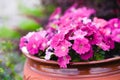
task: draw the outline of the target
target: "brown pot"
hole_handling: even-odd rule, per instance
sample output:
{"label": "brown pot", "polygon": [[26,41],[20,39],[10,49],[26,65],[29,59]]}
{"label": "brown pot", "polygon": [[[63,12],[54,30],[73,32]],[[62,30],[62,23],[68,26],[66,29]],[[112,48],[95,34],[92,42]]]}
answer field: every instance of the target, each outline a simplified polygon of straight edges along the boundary
{"label": "brown pot", "polygon": [[112,58],[104,60],[97,61],[85,62],[74,62],[69,64],[67,69],[61,69],[57,63],[58,62],[52,61],[48,61],[41,59],[38,58],[30,55],[29,54],[25,54],[27,58],[27,59],[24,66],[24,80],[120,80],[120,57]]}

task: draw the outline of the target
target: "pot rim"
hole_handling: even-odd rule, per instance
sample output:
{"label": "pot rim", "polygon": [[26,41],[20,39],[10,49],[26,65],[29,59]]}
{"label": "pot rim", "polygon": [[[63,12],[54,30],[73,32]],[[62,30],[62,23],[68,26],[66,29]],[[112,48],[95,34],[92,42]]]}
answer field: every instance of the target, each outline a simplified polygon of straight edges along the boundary
{"label": "pot rim", "polygon": [[[82,65],[95,64],[105,63],[110,62],[116,61],[120,60],[120,56],[117,56],[115,57],[102,60],[95,61],[81,62],[71,62],[68,64],[73,65]],[[23,53],[27,58],[41,63],[50,64],[58,65],[58,62],[57,61],[49,60],[41,59],[32,55],[25,53]]]}

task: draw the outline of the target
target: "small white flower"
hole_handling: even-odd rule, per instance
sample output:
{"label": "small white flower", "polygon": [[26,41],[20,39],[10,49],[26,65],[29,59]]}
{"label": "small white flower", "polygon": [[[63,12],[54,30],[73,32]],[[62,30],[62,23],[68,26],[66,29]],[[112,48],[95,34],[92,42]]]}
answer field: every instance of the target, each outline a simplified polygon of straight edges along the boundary
{"label": "small white flower", "polygon": [[52,52],[47,52],[47,53],[44,58],[47,60],[50,60],[52,54],[55,54]]}
{"label": "small white flower", "polygon": [[25,46],[21,48],[21,51],[26,54],[30,54],[29,53],[26,47]]}
{"label": "small white flower", "polygon": [[89,19],[86,17],[83,18],[83,23],[86,24],[92,21],[90,20],[92,19]]}
{"label": "small white flower", "polygon": [[55,54],[52,52],[48,50],[52,50],[53,48],[52,47],[48,47],[46,50],[45,54],[46,54],[44,58],[46,59],[44,60],[50,60],[52,54]]}

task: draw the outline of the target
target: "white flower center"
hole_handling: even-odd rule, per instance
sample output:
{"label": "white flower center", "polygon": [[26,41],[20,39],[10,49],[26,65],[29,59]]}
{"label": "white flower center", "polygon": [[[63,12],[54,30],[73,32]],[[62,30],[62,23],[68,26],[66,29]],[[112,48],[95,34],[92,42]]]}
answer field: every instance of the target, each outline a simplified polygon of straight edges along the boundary
{"label": "white flower center", "polygon": [[76,25],[74,24],[70,24],[71,27],[76,28]]}
{"label": "white flower center", "polygon": [[120,38],[120,34],[118,34],[117,37]]}
{"label": "white flower center", "polygon": [[61,47],[62,51],[65,51],[67,49],[63,46]]}
{"label": "white flower center", "polygon": [[59,19],[60,15],[56,15],[55,18],[58,19]]}
{"label": "white flower center", "polygon": [[115,23],[114,26],[116,29],[118,27],[118,23]]}
{"label": "white flower center", "polygon": [[32,47],[34,48],[38,48],[37,47],[34,43]]}
{"label": "white flower center", "polygon": [[46,43],[42,43],[42,47],[45,47],[46,45]]}

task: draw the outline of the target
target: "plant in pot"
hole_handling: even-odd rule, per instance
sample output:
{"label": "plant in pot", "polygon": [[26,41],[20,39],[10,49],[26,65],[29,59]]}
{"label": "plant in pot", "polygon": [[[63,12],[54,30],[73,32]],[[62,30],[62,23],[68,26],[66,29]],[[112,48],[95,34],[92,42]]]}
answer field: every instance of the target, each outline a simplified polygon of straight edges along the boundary
{"label": "plant in pot", "polygon": [[56,9],[52,14],[49,19],[49,22],[45,29],[40,30],[35,32],[30,32],[25,36],[23,36],[20,40],[20,48],[27,58],[24,69],[24,80],[76,80],[118,80],[120,75],[120,56],[119,58],[120,52],[120,19],[116,18],[111,19],[107,21],[101,18],[93,17],[91,19],[91,15],[95,13],[95,10],[84,7],[80,8],[78,8],[74,5],[68,9],[62,14],[62,13],[60,8],[56,8]]}

